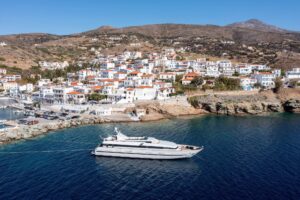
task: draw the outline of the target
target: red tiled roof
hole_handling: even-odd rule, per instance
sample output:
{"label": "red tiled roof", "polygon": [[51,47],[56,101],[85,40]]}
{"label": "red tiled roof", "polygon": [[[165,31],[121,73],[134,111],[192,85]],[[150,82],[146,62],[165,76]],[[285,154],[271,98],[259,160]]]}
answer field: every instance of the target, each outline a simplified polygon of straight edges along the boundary
{"label": "red tiled roof", "polygon": [[142,89],[149,88],[154,88],[150,86],[140,86],[136,88]]}
{"label": "red tiled roof", "polygon": [[82,93],[75,91],[73,91],[66,94],[70,95],[81,95]]}

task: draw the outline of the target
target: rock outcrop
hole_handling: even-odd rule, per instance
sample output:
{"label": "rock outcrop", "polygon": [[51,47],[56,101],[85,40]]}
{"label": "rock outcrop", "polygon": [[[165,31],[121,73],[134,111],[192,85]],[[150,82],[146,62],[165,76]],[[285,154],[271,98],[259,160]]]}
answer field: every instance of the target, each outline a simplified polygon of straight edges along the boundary
{"label": "rock outcrop", "polygon": [[[257,115],[269,112],[283,112],[285,109],[280,99],[275,98],[274,94],[266,93],[258,93],[254,95],[219,95],[215,94],[211,95],[204,95],[196,97],[192,97],[190,100],[192,105],[197,108],[205,110],[211,113],[230,115],[245,115],[243,114]],[[295,106],[297,105],[293,104]]]}
{"label": "rock outcrop", "polygon": [[283,103],[284,110],[288,112],[300,113],[300,100],[296,99],[291,99]]}

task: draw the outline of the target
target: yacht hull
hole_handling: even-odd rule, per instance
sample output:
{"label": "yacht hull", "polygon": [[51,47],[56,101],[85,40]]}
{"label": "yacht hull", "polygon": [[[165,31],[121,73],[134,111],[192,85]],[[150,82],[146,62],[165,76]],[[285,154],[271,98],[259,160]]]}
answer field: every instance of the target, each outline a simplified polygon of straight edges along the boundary
{"label": "yacht hull", "polygon": [[167,160],[182,159],[190,158],[201,151],[202,151],[203,148],[192,150],[162,149],[133,148],[127,149],[129,148],[108,147],[97,147],[92,153],[92,155],[98,156],[113,157],[128,158],[147,159]]}

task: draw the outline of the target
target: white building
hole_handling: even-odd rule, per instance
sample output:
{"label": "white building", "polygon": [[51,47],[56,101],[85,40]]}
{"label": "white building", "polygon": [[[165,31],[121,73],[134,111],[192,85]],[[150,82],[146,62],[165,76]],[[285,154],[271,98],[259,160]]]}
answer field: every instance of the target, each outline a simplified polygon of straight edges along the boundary
{"label": "white building", "polygon": [[125,92],[125,102],[129,103],[138,100],[152,100],[156,99],[157,95],[157,90],[155,88],[147,86],[140,86],[142,87],[132,88],[127,88]]}
{"label": "white building", "polygon": [[252,73],[252,68],[251,66],[246,64],[247,65],[240,65],[236,66],[236,72],[240,74],[241,75],[248,75]]}
{"label": "white building", "polygon": [[39,64],[42,68],[51,70],[58,69],[63,69],[69,66],[69,63],[67,61],[61,62],[54,62],[40,61]]}
{"label": "white building", "polygon": [[26,92],[30,93],[33,92],[34,88],[33,84],[29,83],[28,84],[20,85],[19,86],[19,91],[22,92]]}
{"label": "white building", "polygon": [[266,65],[251,65],[249,66],[253,69],[252,70],[264,71],[268,71],[272,69],[268,66]]}
{"label": "white building", "polygon": [[84,102],[85,102],[85,95],[83,93],[76,91],[70,91],[72,92],[68,92],[67,95],[67,99],[68,103],[80,104]]}
{"label": "white building", "polygon": [[5,42],[0,42],[0,46],[2,47],[7,46],[7,43]]}
{"label": "white building", "polygon": [[206,71],[205,76],[212,77],[219,77],[220,75],[219,67],[216,65],[210,65],[206,67]]}
{"label": "white building", "polygon": [[115,63],[113,62],[105,62],[107,63],[102,63],[100,67],[101,69],[105,70],[114,69],[115,67]]}
{"label": "white building", "polygon": [[291,70],[286,72],[286,78],[291,79],[300,79],[300,68],[294,68]]}
{"label": "white building", "polygon": [[167,73],[160,73],[159,75],[159,79],[162,80],[170,80],[174,82],[176,78],[176,74],[174,73],[169,72]]}
{"label": "white building", "polygon": [[53,88],[54,100],[54,102],[61,103],[65,103],[67,100],[67,93],[71,92],[72,90],[73,92],[73,88],[71,87],[55,87],[57,88]]}
{"label": "white building", "polygon": [[107,107],[100,107],[95,110],[95,114],[99,116],[110,116],[112,113],[112,108],[111,107],[105,108]]}
{"label": "white building", "polygon": [[4,82],[2,85],[3,89],[7,92],[12,89],[18,89],[18,83],[13,81],[9,82]]}
{"label": "white building", "polygon": [[256,79],[257,81],[257,83],[259,83],[263,86],[267,88],[271,88],[275,87],[275,84],[274,79],[276,78],[275,74],[274,74],[270,72],[255,72],[251,77]]}
{"label": "white building", "polygon": [[240,80],[240,84],[243,90],[250,91],[254,89],[254,86],[256,82],[257,84],[257,80],[255,78],[247,77],[241,77]]}
{"label": "white building", "polygon": [[271,71],[273,72],[271,73],[275,74],[276,77],[281,77],[281,69],[275,69]]}
{"label": "white building", "polygon": [[52,83],[50,79],[40,79],[37,84],[38,86],[39,87],[40,87],[51,84]]}
{"label": "white building", "polygon": [[7,71],[6,69],[2,68],[0,68],[0,74],[5,75],[6,75]]}
{"label": "white building", "polygon": [[14,75],[8,75],[8,74],[3,77],[7,82],[13,82],[19,80],[21,80],[21,75],[16,75],[12,74]]}

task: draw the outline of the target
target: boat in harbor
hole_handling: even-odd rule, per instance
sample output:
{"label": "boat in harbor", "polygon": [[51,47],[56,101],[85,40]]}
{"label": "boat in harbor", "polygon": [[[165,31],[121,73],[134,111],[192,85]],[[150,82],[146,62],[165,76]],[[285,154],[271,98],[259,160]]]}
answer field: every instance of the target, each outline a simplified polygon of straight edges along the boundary
{"label": "boat in harbor", "polygon": [[150,159],[161,159],[159,160],[168,159],[181,159],[190,158],[203,150],[203,147],[194,146],[190,145],[177,144],[173,142],[163,140],[159,140],[153,137],[129,137],[120,132],[116,127],[115,130],[115,135],[104,138],[102,143],[98,146],[91,153],[96,156],[117,157],[129,158]]}

